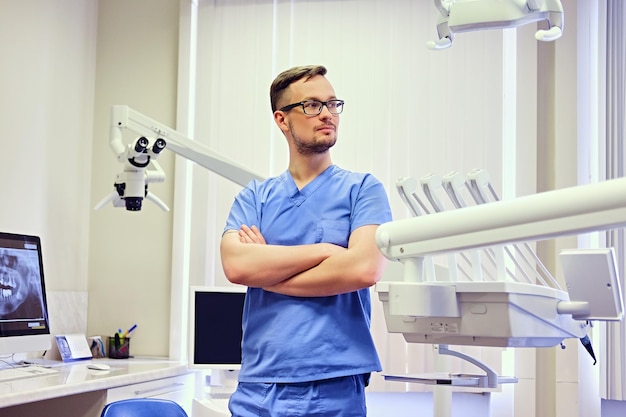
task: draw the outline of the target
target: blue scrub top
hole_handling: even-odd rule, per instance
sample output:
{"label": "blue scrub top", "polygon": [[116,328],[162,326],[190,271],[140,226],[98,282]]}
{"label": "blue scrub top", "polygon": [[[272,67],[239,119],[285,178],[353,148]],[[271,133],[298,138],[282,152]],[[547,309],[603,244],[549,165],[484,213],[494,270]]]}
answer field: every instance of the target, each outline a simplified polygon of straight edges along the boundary
{"label": "blue scrub top", "polygon": [[[260,288],[248,288],[244,309],[243,323],[242,366],[239,377],[240,382],[296,383],[378,371],[381,367],[370,332],[371,303],[369,289],[327,297],[294,297],[268,292]],[[258,226],[268,244],[285,245],[297,245],[319,243],[331,243],[347,247],[351,232],[361,226],[386,223],[392,218],[386,193],[381,183],[370,174],[353,173],[332,165],[300,191],[289,172],[262,182],[253,181],[238,194],[229,214],[225,230],[238,230],[242,224]]]}

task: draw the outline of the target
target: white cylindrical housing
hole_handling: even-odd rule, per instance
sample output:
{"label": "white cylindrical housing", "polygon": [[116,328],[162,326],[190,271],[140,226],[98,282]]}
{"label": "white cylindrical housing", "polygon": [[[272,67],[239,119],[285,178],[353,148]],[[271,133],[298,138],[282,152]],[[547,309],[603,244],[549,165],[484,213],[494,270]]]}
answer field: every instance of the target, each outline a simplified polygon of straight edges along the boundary
{"label": "white cylindrical housing", "polygon": [[382,253],[390,259],[399,259],[459,251],[475,248],[525,241],[546,239],[562,235],[573,234],[626,226],[626,177],[598,183],[561,189],[522,197],[512,200],[500,201],[417,217],[393,221],[382,225],[377,230],[376,241]]}

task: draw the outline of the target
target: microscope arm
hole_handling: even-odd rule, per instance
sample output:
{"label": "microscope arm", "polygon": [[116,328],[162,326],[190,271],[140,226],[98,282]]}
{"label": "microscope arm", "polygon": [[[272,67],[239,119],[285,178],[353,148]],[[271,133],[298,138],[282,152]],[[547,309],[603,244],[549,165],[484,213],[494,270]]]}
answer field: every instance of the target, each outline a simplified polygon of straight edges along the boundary
{"label": "microscope arm", "polygon": [[[166,211],[170,210],[157,196],[148,192],[148,184],[152,182],[164,182],[165,174],[155,159],[166,148],[242,186],[255,179],[262,181],[263,177],[249,170],[245,167],[216,153],[176,131],[124,105],[114,105],[111,111],[110,146],[117,159],[124,167],[122,172],[118,173],[114,185],[114,191],[108,195],[95,206],[96,211],[110,203],[115,207],[124,207],[131,211],[141,211],[143,199],[148,199]],[[130,144],[123,144],[123,129],[128,129],[141,135]]]}
{"label": "microscope arm", "polygon": [[168,149],[240,185],[244,186],[253,179],[262,180],[264,177],[253,172],[241,165],[224,157],[204,146],[186,137],[181,133],[162,124],[125,105],[114,105],[111,112],[111,121],[110,144],[118,159],[124,154],[126,148],[122,141],[122,132],[125,128],[146,136],[160,137],[166,140]]}

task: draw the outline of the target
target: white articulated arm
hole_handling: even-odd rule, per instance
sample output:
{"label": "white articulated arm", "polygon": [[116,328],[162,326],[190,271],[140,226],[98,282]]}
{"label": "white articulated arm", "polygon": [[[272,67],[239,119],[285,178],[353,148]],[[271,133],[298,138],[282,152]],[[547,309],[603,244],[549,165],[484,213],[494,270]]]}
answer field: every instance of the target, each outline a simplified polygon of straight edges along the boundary
{"label": "white articulated arm", "polygon": [[[111,111],[110,146],[118,161],[124,164],[124,171],[118,175],[114,185],[115,190],[95,206],[98,210],[111,201],[115,207],[125,207],[129,210],[136,211],[141,209],[141,201],[146,198],[154,202],[164,210],[168,210],[167,206],[153,194],[148,193],[147,184],[151,182],[163,182],[166,176],[155,160],[161,151],[166,148],[242,186],[255,179],[261,180],[263,177],[249,170],[245,167],[224,157],[204,146],[186,137],[181,133],[138,112],[125,105],[114,105]],[[123,141],[123,129],[128,129],[141,135],[133,144],[125,145]]]}
{"label": "white articulated arm", "polygon": [[[264,177],[233,161],[186,137],[181,133],[162,124],[125,105],[117,105],[112,107],[111,119],[112,129],[121,129],[126,128],[146,136],[160,137],[166,140],[168,149],[240,185],[244,186],[254,179],[263,179]],[[117,134],[111,133],[111,142],[114,152],[119,152]]]}
{"label": "white articulated arm", "polygon": [[389,259],[398,260],[504,244],[552,238],[562,235],[609,229],[626,225],[626,177],[598,183],[568,188],[521,197],[513,200],[499,201],[424,216],[398,220],[383,224],[378,229],[376,235],[377,244],[384,255]]}

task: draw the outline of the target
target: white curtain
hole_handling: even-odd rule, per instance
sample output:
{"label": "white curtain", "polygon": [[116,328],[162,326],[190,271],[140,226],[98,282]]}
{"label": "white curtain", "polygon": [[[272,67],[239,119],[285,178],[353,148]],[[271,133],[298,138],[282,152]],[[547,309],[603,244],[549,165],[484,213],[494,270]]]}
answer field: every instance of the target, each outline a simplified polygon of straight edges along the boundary
{"label": "white curtain", "polygon": [[[606,5],[606,108],[606,174],[607,178],[623,177],[626,158],[625,138],[626,116],[626,31],[623,26],[626,19],[626,8],[622,0],[607,0]],[[602,352],[607,360],[603,362],[601,384],[602,398],[614,400],[626,400],[626,358],[624,353],[626,349],[626,321],[606,325],[606,343]],[[621,286],[623,294],[626,287],[626,281],[624,277],[626,269],[626,239],[624,229],[618,229],[607,234],[607,246],[615,248],[616,258],[621,280]]]}
{"label": "white curtain", "polygon": [[[341,118],[338,143],[332,150],[333,163],[350,170],[371,172],[386,185],[395,219],[410,215],[395,192],[394,181],[401,176],[419,177],[431,172],[445,174],[453,170],[465,173],[476,167],[490,171],[495,189],[504,194],[516,191],[502,189],[503,172],[510,172],[507,183],[534,191],[534,142],[515,144],[516,125],[508,123],[507,135],[514,141],[504,146],[504,121],[511,110],[510,96],[516,93],[515,50],[512,62],[507,61],[503,30],[467,33],[457,37],[451,49],[441,52],[426,50],[425,43],[436,38],[437,11],[432,2],[397,0],[281,0],[199,0],[198,8],[197,98],[195,108],[195,138],[220,153],[265,176],[279,175],[287,166],[287,146],[272,119],[269,101],[269,84],[278,73],[294,65],[321,64],[329,68],[327,76],[346,105]],[[194,166],[191,211],[190,285],[227,285],[219,258],[219,241],[230,205],[240,187],[202,169]],[[387,333],[377,295],[373,293],[373,332],[386,372],[424,372],[433,370],[432,345],[405,344],[401,336]],[[491,366],[500,370],[500,350],[467,348],[467,352],[485,357]],[[373,390],[405,390],[404,384],[383,382],[378,375],[373,381]],[[398,264],[390,264],[384,279],[400,279]],[[534,108],[536,97],[530,88],[518,94]],[[516,178],[516,164],[532,174]],[[534,74],[536,62],[530,58],[527,73]],[[515,152],[521,146],[526,160],[516,159]],[[527,33],[529,45],[535,45],[532,29]],[[512,162],[506,168],[502,160]]]}

